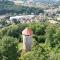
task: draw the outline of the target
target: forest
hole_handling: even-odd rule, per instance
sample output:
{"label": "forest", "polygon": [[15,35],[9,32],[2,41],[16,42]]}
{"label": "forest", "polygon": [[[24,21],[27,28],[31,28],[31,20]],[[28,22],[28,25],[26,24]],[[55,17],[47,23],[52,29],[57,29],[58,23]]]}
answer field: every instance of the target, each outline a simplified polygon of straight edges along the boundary
{"label": "forest", "polygon": [[[52,24],[45,22],[47,23],[36,23],[22,24],[21,23],[17,24],[13,24],[7,27],[0,29],[0,60],[60,60],[60,25],[56,24]],[[26,27],[31,28],[33,32],[33,37],[32,35],[33,39],[32,50],[28,52],[24,53],[22,49],[23,47],[21,46],[23,46],[22,42],[23,44],[22,40],[23,42],[22,37],[22,32]]]}
{"label": "forest", "polygon": [[34,7],[23,6],[21,5],[16,5],[12,2],[7,1],[5,2],[0,2],[0,15],[7,14],[5,13],[10,13],[15,14],[13,13],[20,14],[28,14],[28,15],[32,13],[36,14],[37,15],[40,13],[44,13],[43,9]]}

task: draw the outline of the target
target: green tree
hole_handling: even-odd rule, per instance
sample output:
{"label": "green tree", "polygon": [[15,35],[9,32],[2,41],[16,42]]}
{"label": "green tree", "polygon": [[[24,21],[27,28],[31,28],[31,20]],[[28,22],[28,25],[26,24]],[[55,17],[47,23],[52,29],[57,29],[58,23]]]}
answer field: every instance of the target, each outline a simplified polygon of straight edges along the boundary
{"label": "green tree", "polygon": [[55,47],[58,47],[59,49],[60,45],[60,27],[56,29],[56,34],[54,36],[54,41]]}
{"label": "green tree", "polygon": [[6,33],[7,33],[8,36],[10,36],[18,38],[20,33],[19,31],[19,27],[16,25],[14,24],[10,26],[6,29],[8,29]]}
{"label": "green tree", "polygon": [[44,35],[45,33],[45,28],[44,24],[38,23],[32,23],[28,26],[34,31],[32,32],[36,35]]}
{"label": "green tree", "polygon": [[46,42],[49,46],[54,47],[54,35],[56,32],[55,33],[56,27],[55,26],[51,24],[52,25],[48,25],[46,29]]}
{"label": "green tree", "polygon": [[41,46],[40,45],[36,45],[31,52],[29,52],[21,56],[21,60],[47,60],[48,58],[47,54],[48,54],[46,50]]}
{"label": "green tree", "polygon": [[0,41],[1,41],[0,44],[0,60],[18,60],[18,52],[17,54],[18,50],[17,45],[18,43],[17,39],[12,37],[6,36],[4,36]]}

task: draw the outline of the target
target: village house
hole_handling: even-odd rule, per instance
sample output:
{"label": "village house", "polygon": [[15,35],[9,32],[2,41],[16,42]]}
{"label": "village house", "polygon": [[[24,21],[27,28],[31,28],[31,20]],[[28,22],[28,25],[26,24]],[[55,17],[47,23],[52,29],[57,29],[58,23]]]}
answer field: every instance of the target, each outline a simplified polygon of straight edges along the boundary
{"label": "village house", "polygon": [[46,10],[44,10],[44,13],[48,15],[48,16],[52,16],[52,15],[57,13],[58,9],[59,8],[51,8],[53,7],[50,8]]}
{"label": "village house", "polygon": [[4,27],[2,26],[4,25],[0,24],[0,28]]}
{"label": "village house", "polygon": [[6,15],[0,15],[0,19],[2,19],[6,17]]}
{"label": "village house", "polygon": [[31,4],[30,5],[34,3],[34,0],[27,0],[27,4]]}
{"label": "village house", "polygon": [[57,24],[59,22],[52,20],[48,20],[48,22],[53,24]]}
{"label": "village house", "polygon": [[21,22],[19,23],[28,23],[33,22],[33,21],[35,17],[35,15],[21,15],[23,16],[18,16],[10,17],[10,19],[9,19],[11,23],[14,23],[14,20],[19,21]]}
{"label": "village house", "polygon": [[60,17],[57,17],[57,21],[59,21],[60,23]]}
{"label": "village house", "polygon": [[45,18],[46,18],[45,14],[41,13],[38,15],[36,15],[35,20],[37,22],[45,22]]}
{"label": "village house", "polygon": [[48,20],[53,20],[53,18],[52,17],[48,17]]}
{"label": "village house", "polygon": [[56,15],[56,20],[60,22],[60,14],[58,12]]}
{"label": "village house", "polygon": [[20,1],[15,0],[17,1],[13,1],[15,5],[23,5],[24,3],[24,2],[20,0]]}
{"label": "village house", "polygon": [[57,15],[56,13],[56,17],[60,17],[60,16],[59,12]]}
{"label": "village house", "polygon": [[60,6],[58,6],[58,11],[60,11]]}

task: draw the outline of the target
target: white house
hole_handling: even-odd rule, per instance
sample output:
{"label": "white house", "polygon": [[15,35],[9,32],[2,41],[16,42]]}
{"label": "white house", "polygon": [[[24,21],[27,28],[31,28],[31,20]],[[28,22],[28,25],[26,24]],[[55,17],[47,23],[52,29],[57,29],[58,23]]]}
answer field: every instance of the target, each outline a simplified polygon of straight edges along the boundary
{"label": "white house", "polygon": [[15,0],[17,1],[13,1],[15,5],[16,4],[17,5],[24,4],[24,1],[20,0],[20,1]]}
{"label": "white house", "polygon": [[57,17],[57,21],[60,21],[60,17]]}
{"label": "white house", "polygon": [[21,16],[14,16],[9,18],[11,19],[9,19],[11,22],[12,24],[14,19],[15,20],[22,22],[20,23],[27,23],[28,21],[32,22],[35,17],[35,15],[23,15]]}
{"label": "white house", "polygon": [[48,20],[48,22],[53,24],[57,24],[59,22],[52,20]]}
{"label": "white house", "polygon": [[58,10],[58,8],[51,8],[43,11],[47,14],[49,15],[47,16],[50,16],[54,14],[56,14],[56,13]]}

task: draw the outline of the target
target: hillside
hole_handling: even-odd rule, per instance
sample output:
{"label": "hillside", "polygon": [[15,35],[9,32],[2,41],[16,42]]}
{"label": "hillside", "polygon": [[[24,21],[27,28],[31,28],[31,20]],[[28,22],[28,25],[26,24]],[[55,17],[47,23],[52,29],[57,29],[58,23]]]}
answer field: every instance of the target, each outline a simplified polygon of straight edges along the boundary
{"label": "hillside", "polygon": [[[49,3],[47,4],[52,3],[56,3],[60,1],[58,0],[29,0],[31,2],[33,2],[38,3],[36,2],[45,3]],[[28,1],[28,0],[22,0],[24,1]]]}
{"label": "hillside", "polygon": [[9,1],[21,1],[28,2],[26,1],[33,2],[38,3],[36,2],[45,3],[49,3],[47,4],[51,3],[51,4],[60,2],[60,0],[0,0],[0,2]]}
{"label": "hillside", "polygon": [[16,5],[12,2],[0,2],[0,15],[3,14],[10,13],[15,14],[13,13],[20,14],[32,14],[30,13],[38,14],[42,12],[43,13],[44,12],[43,9],[39,8],[26,6],[20,5]]}

